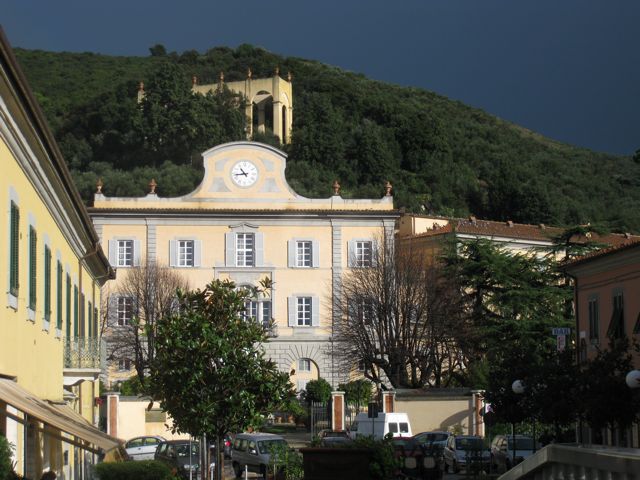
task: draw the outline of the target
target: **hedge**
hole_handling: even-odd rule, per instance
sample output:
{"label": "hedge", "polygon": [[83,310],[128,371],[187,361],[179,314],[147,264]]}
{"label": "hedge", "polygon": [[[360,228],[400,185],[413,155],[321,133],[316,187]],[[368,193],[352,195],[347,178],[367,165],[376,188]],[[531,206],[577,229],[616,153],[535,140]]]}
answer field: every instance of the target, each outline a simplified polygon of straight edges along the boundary
{"label": "hedge", "polygon": [[161,480],[176,479],[173,476],[169,467],[163,463],[153,460],[147,461],[131,461],[125,462],[103,463],[95,465],[95,472],[100,480]]}

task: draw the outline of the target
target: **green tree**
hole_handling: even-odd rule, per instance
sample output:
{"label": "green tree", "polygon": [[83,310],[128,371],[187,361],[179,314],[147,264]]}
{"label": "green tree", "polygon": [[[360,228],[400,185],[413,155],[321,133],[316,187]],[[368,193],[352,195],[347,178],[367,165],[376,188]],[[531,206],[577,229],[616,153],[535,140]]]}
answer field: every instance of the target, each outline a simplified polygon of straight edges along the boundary
{"label": "green tree", "polygon": [[[246,289],[238,290],[232,281],[214,280],[201,290],[178,292],[179,312],[159,322],[157,330],[156,353],[151,370],[151,384],[153,395],[174,420],[174,431],[186,432],[194,436],[214,435],[216,439],[216,452],[221,453],[221,440],[227,431],[242,431],[259,417],[281,406],[292,392],[288,375],[279,371],[273,361],[266,359],[260,343],[266,341],[266,334],[263,326],[252,320],[242,318],[246,301],[257,293]],[[216,463],[216,478],[222,478],[222,457]]]}
{"label": "green tree", "polygon": [[331,398],[331,394],[332,390],[331,386],[324,378],[320,378],[318,379],[309,381],[306,386],[304,394],[304,400],[310,404],[313,402],[328,402]]}
{"label": "green tree", "polygon": [[371,398],[373,385],[369,380],[363,379],[357,379],[344,384],[339,384],[338,389],[345,392],[345,403],[355,405],[359,410],[359,407],[368,404]]}
{"label": "green tree", "polygon": [[13,471],[13,467],[11,459],[12,451],[12,444],[9,443],[5,436],[0,435],[0,479],[10,478],[9,474],[10,475]]}

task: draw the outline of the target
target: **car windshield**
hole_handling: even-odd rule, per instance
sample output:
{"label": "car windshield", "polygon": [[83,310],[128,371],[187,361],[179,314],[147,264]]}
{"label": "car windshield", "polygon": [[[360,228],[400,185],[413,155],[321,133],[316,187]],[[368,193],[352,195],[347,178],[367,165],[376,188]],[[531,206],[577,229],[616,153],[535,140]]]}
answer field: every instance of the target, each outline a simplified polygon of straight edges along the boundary
{"label": "car windshield", "polygon": [[[533,450],[533,439],[529,438],[516,438],[515,444],[516,446],[515,450]],[[508,443],[508,447],[509,449],[513,449],[513,440],[509,439]]]}
{"label": "car windshield", "polygon": [[265,440],[261,441],[258,445],[259,445],[260,453],[272,453],[274,450],[286,448],[287,444],[285,440],[281,439],[276,439],[272,440]]}
{"label": "car windshield", "polygon": [[[181,444],[176,445],[176,453],[178,457],[189,457],[189,443]],[[199,453],[198,443],[191,443],[191,457],[198,457]]]}
{"label": "car windshield", "polygon": [[448,437],[448,435],[444,433],[427,433],[422,437],[424,442],[433,443],[443,443],[447,441]]}
{"label": "car windshield", "polygon": [[401,438],[397,438],[393,440],[393,444],[396,446],[400,446],[405,448],[406,449],[415,449],[417,445],[415,441],[416,440],[410,439]]}
{"label": "car windshield", "polygon": [[459,450],[480,450],[483,448],[483,444],[482,439],[478,438],[456,438],[456,448]]}

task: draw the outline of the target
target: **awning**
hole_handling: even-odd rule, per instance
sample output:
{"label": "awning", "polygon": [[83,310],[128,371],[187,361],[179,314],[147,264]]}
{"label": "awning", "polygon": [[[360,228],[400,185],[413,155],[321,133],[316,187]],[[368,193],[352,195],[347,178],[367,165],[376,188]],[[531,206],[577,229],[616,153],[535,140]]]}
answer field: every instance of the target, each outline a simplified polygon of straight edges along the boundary
{"label": "awning", "polygon": [[38,398],[10,379],[0,378],[0,399],[8,404],[32,417],[61,431],[74,436],[80,440],[96,447],[102,450],[106,451],[119,445],[119,441],[96,428],[66,405],[57,405]]}

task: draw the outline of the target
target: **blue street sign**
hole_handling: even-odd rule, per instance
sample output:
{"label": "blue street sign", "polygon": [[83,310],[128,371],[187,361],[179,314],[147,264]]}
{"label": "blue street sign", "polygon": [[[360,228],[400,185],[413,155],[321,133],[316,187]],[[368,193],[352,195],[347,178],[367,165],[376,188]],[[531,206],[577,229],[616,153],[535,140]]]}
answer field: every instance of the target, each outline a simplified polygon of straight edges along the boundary
{"label": "blue street sign", "polygon": [[552,328],[552,334],[556,336],[563,335],[570,335],[571,333],[571,328],[565,327],[559,328],[561,327],[555,327],[557,328]]}

